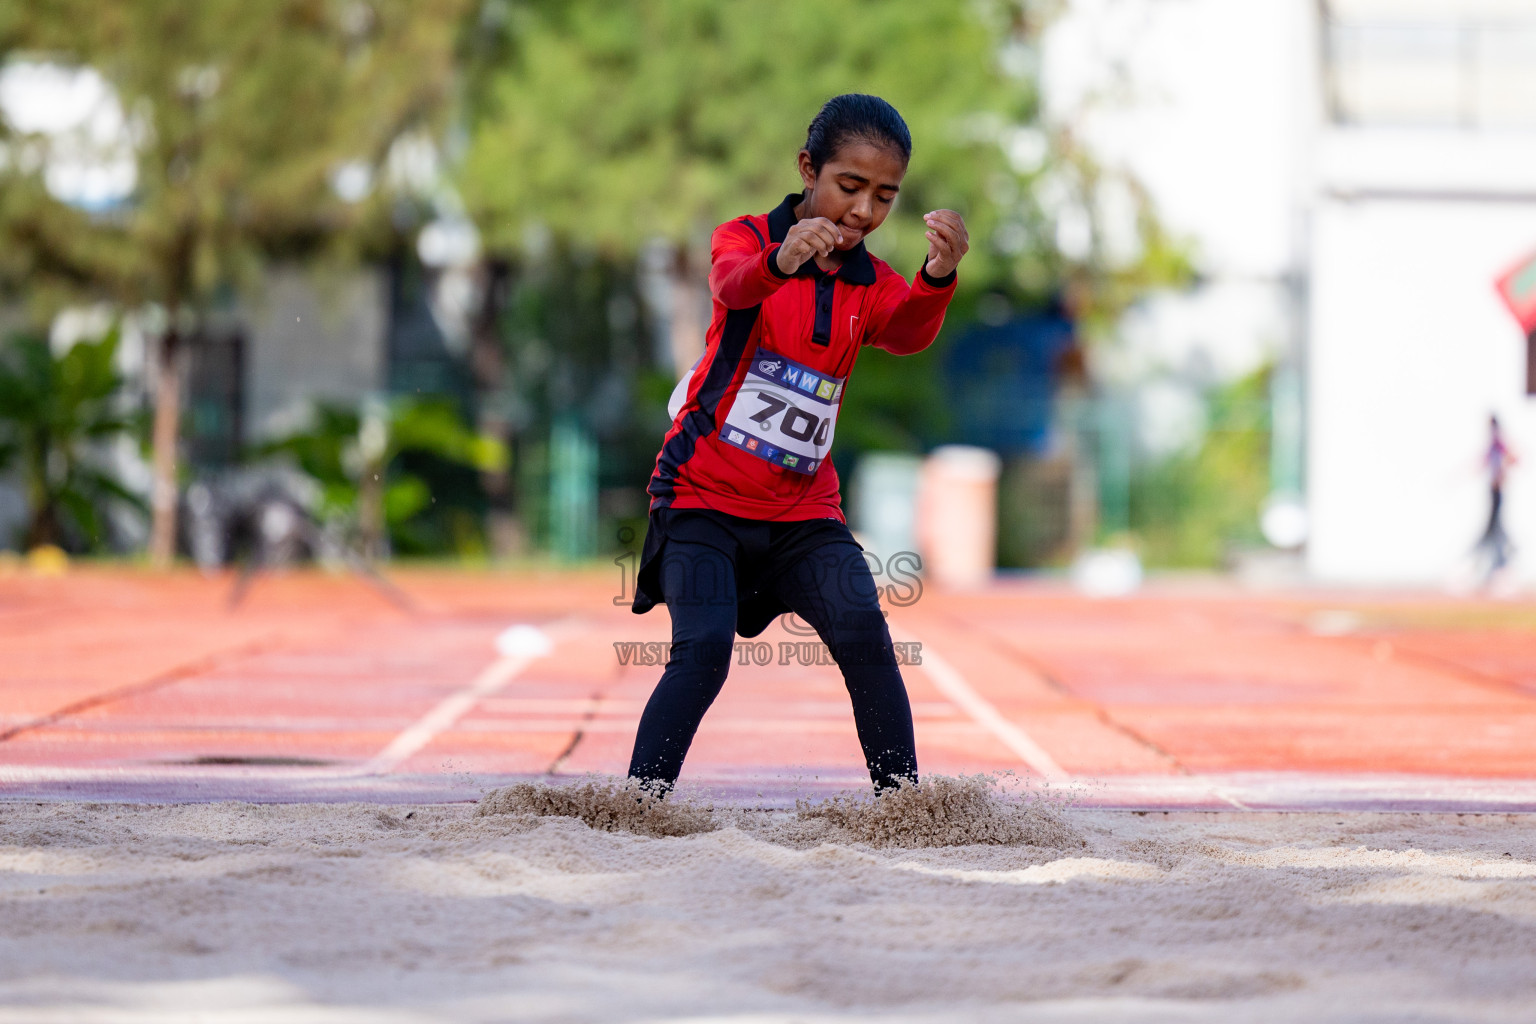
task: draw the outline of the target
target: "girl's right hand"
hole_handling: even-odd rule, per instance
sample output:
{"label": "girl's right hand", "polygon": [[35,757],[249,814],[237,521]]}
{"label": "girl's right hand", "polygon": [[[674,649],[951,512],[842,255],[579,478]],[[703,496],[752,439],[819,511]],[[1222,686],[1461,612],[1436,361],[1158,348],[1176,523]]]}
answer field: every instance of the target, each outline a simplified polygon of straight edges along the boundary
{"label": "girl's right hand", "polygon": [[791,276],[808,260],[816,256],[827,257],[837,244],[843,241],[843,236],[834,223],[827,218],[817,217],[799,221],[790,228],[775,255],[780,272]]}

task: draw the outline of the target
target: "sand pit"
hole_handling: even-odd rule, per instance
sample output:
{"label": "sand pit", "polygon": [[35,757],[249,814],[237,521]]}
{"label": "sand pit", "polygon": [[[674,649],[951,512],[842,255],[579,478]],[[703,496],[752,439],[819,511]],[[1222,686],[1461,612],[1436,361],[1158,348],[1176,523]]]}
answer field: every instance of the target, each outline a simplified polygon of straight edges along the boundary
{"label": "sand pit", "polygon": [[[591,828],[531,790],[477,815],[475,806],[0,804],[0,1021],[260,1022],[599,1021],[767,1022],[1529,1020],[1536,995],[1536,817],[1489,815],[1146,813],[978,805],[961,785],[945,797],[961,817],[1000,813],[974,845],[941,845],[956,835],[939,827],[919,846],[899,846],[870,807],[707,808],[676,836]],[[936,819],[935,800],[900,813]],[[595,815],[605,797],[589,793],[581,807]]]}

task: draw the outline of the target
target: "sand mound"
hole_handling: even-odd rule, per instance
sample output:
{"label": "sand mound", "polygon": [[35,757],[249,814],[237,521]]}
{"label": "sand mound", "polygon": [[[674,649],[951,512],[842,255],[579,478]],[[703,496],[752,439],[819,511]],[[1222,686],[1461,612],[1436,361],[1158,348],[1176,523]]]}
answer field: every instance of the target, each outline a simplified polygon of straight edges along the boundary
{"label": "sand mound", "polygon": [[843,794],[821,802],[797,801],[796,814],[803,820],[824,820],[849,833],[855,840],[879,847],[936,847],[978,845],[1023,845],[1062,849],[1082,848],[1084,836],[1064,819],[1061,808],[1036,794],[1005,793],[998,778],[986,775],[965,776],[930,776],[916,786],[905,783],[898,789],[879,794]]}
{"label": "sand mound", "polygon": [[681,836],[710,831],[716,828],[712,809],[676,796],[665,798],[633,779],[590,777],[582,781],[552,785],[540,782],[520,783],[492,791],[481,800],[476,811],[477,816],[503,814],[578,818],[594,829],[605,831],[623,831],[655,837]]}

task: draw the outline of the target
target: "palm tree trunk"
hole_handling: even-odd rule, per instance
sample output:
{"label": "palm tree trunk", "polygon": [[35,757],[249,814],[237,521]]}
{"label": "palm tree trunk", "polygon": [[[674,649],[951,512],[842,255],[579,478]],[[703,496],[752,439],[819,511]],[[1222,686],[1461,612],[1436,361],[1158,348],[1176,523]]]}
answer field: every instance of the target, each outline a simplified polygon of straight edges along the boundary
{"label": "palm tree trunk", "polygon": [[170,568],[176,555],[178,486],[177,472],[183,357],[181,340],[173,311],[160,347],[153,428],[153,464],[151,504],[152,517],[149,550],[152,566],[161,569]]}

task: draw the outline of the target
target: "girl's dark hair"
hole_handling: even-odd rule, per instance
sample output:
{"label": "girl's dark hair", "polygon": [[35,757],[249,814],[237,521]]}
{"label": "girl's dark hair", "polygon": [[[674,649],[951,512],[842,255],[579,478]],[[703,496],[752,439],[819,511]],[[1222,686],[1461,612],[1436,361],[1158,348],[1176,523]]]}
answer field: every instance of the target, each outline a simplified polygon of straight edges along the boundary
{"label": "girl's dark hair", "polygon": [[815,173],[846,144],[857,141],[892,149],[899,153],[904,163],[910,159],[912,145],[909,131],[904,121],[894,107],[882,99],[867,94],[844,94],[832,98],[825,103],[809,126],[805,149],[809,154]]}

